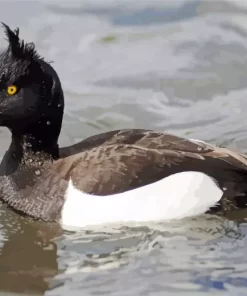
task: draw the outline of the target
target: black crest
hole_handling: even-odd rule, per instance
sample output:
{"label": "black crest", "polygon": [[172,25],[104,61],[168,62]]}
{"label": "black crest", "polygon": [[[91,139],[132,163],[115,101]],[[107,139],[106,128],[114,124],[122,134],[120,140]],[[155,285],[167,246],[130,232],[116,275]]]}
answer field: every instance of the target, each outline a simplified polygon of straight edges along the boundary
{"label": "black crest", "polygon": [[3,26],[5,30],[5,33],[8,39],[9,45],[8,49],[12,55],[14,57],[20,59],[41,59],[41,57],[40,57],[35,49],[35,47],[34,43],[26,43],[22,40],[20,40],[19,35],[19,28],[16,28],[13,32],[6,24],[2,23]]}

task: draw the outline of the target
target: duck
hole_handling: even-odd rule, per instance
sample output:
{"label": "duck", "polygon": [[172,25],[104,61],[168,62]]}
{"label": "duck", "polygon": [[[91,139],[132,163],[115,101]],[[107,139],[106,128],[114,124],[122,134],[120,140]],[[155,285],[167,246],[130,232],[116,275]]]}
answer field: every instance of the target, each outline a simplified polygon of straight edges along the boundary
{"label": "duck", "polygon": [[18,214],[36,220],[58,223],[63,227],[85,227],[89,225],[99,225],[113,223],[168,221],[197,216],[203,214],[223,214],[246,208],[247,198],[247,158],[244,154],[198,140],[179,137],[168,133],[145,129],[125,129],[113,130],[89,137],[68,147],[59,148],[58,141],[62,126],[65,105],[62,84],[55,69],[39,55],[33,42],[27,43],[19,37],[19,28],[11,30],[9,26],[2,23],[8,45],[0,56],[0,126],[9,129],[11,136],[10,146],[3,156],[0,166],[0,200]]}

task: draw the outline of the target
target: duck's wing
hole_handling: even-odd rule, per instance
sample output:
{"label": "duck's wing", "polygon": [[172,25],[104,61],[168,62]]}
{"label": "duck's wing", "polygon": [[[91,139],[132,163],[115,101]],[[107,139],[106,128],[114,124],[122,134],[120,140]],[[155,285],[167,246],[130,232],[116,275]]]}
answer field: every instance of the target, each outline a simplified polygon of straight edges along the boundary
{"label": "duck's wing", "polygon": [[72,156],[61,159],[58,163],[60,172],[66,172],[64,176],[67,180],[71,177],[75,187],[85,192],[100,195],[106,195],[124,192],[136,188],[153,183],[171,175],[181,172],[190,171],[202,172],[215,179],[221,188],[224,188],[224,196],[236,199],[236,202],[242,204],[246,208],[246,200],[239,196],[245,195],[247,191],[247,157],[224,148],[217,147],[200,141],[188,140],[175,136],[149,131],[140,130],[128,131],[124,131],[118,131],[99,145]]}
{"label": "duck's wing", "polygon": [[122,130],[116,130],[89,137],[82,141],[71,146],[62,148],[60,150],[60,154],[61,158],[72,156],[97,147],[117,145],[134,145],[137,147],[155,150],[159,151],[164,150],[178,151],[182,153],[187,153],[187,157],[191,153],[192,157],[203,155],[210,157],[218,158],[228,162],[237,167],[247,168],[247,156],[238,152],[235,152],[223,147],[219,147],[199,140],[187,139],[169,134],[141,129],[126,129]]}
{"label": "duck's wing", "polygon": [[66,157],[68,156],[77,154],[92,148],[97,147],[104,145],[110,145],[118,143],[133,143],[137,140],[143,137],[147,133],[152,131],[141,129],[125,129],[123,130],[116,130],[110,131],[92,136],[85,139],[73,145],[66,147],[64,147],[60,148],[60,157]]}

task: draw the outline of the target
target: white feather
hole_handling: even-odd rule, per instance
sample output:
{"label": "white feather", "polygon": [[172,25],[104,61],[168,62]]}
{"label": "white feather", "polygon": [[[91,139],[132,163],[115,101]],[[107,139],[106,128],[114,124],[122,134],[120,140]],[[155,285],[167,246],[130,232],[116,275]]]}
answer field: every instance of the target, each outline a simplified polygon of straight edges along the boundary
{"label": "white feather", "polygon": [[154,183],[135,189],[127,191],[123,193],[104,196],[91,195],[80,191],[74,187],[71,180],[70,181],[67,190],[61,218],[61,223],[64,228],[69,227],[83,227],[91,225],[96,225],[108,223],[131,222],[140,222],[179,219],[204,213],[211,207],[217,204],[223,194],[223,192],[212,178],[200,172],[182,172],[170,176]]}

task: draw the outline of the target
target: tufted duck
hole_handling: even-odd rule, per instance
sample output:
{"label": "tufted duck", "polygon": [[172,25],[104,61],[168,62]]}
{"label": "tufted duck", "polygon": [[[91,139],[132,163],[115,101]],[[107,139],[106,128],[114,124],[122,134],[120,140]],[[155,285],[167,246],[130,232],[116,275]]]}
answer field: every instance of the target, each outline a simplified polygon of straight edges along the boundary
{"label": "tufted duck", "polygon": [[19,29],[13,31],[3,23],[8,41],[8,48],[0,55],[0,126],[6,127],[11,131],[12,139],[10,146],[4,156],[0,166],[0,198],[18,213],[42,220],[58,222],[64,227],[71,226],[82,226],[104,223],[134,221],[148,221],[178,219],[201,214],[206,212],[223,213],[246,207],[247,197],[247,157],[241,154],[196,140],[189,140],[171,135],[150,130],[136,129],[116,130],[93,136],[69,147],[59,149],[58,142],[64,111],[64,96],[59,77],[49,63],[39,56],[33,43],[26,43],[19,38]]}

